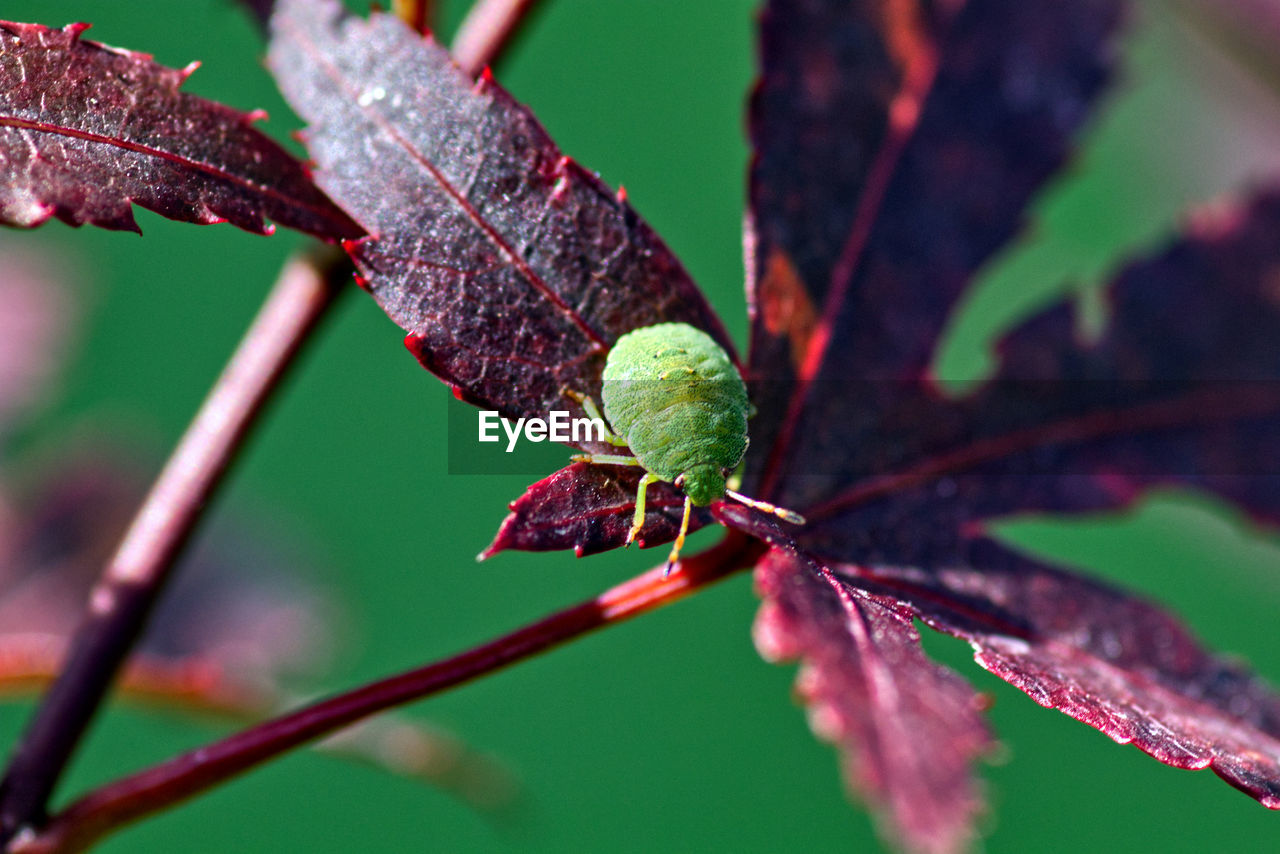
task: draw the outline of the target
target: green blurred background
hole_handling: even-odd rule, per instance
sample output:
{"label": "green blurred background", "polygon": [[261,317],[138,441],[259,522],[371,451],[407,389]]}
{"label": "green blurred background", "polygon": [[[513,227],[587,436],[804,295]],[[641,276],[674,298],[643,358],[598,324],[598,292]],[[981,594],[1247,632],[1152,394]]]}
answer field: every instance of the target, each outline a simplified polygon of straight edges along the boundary
{"label": "green blurred background", "polygon": [[[763,664],[748,637],[756,602],[744,575],[682,603],[408,709],[507,761],[523,781],[527,798],[516,820],[496,823],[447,795],[369,768],[302,751],[110,841],[106,851],[780,851],[868,851],[879,846],[865,811],[845,801],[832,749],[814,740],[789,695],[793,668]],[[218,513],[255,517],[264,536],[275,527],[306,543],[316,581],[338,592],[351,611],[336,665],[315,690],[335,690],[457,651],[599,591],[652,565],[660,555],[630,550],[578,561],[570,554],[508,554],[474,563],[527,476],[448,476],[443,441],[447,408],[461,406],[402,349],[400,333],[367,298],[354,293],[328,325],[266,419],[220,503]],[[753,2],[746,0],[549,0],[499,70],[499,78],[535,111],[564,149],[628,195],[691,269],[741,344],[745,330],[740,231],[745,163],[742,106],[752,75]],[[990,336],[1034,307],[1102,276],[1122,252],[1160,240],[1185,204],[1214,197],[1280,161],[1280,100],[1152,1],[1127,43],[1128,78],[1095,123],[1074,169],[1042,195],[1035,238],[997,259],[958,318],[939,360],[947,378],[981,373]],[[27,451],[40,452],[75,431],[111,429],[159,461],[198,404],[289,252],[305,242],[291,232],[256,238],[226,226],[179,226],[139,210],[144,237],[50,224],[34,232],[0,231],[0,248],[53,253],[71,271],[87,304],[64,387],[25,436]],[[993,809],[983,826],[987,851],[1260,850],[1276,838],[1278,818],[1205,772],[1175,771],[1027,699],[974,666],[964,645],[930,634],[927,647],[992,695],[991,719],[1005,746],[997,763],[984,769]],[[1201,497],[1162,493],[1127,515],[1069,520],[1021,519],[1002,524],[1003,536],[1035,553],[1112,578],[1171,605],[1213,646],[1245,657],[1280,683],[1280,649],[1275,642],[1280,542]],[[281,140],[296,124],[261,66],[259,37],[229,1],[97,3],[86,0],[7,0],[3,17],[55,25],[90,20],[94,39],[151,53],[168,66],[204,61],[187,90],[244,109],[267,108],[267,130]],[[94,729],[59,797],[201,743],[225,730],[159,713],[114,707]],[[2,743],[13,743],[30,706],[10,703],[0,710]],[[444,31],[451,31],[466,4],[448,2]],[[696,535],[691,552],[714,541],[714,530]]]}

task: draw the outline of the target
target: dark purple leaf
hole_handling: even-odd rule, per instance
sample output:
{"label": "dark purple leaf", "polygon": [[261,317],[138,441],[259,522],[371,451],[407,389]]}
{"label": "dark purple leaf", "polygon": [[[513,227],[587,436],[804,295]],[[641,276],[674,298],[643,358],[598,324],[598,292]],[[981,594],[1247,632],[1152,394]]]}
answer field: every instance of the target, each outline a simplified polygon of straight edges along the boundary
{"label": "dark purple leaf", "polygon": [[[936,568],[962,558],[965,530],[992,516],[1034,511],[1074,512],[1123,507],[1152,485],[1188,485],[1215,491],[1264,521],[1280,523],[1280,382],[1280,298],[1274,281],[1280,266],[1280,192],[1271,192],[1243,206],[1222,207],[1192,223],[1187,235],[1155,258],[1134,264],[1119,275],[1109,291],[1113,317],[1097,341],[1081,342],[1065,305],[1035,318],[1003,339],[999,375],[970,396],[950,401],[929,384],[867,383],[862,400],[877,409],[874,416],[843,428],[857,438],[846,469],[830,464],[832,475],[795,478],[795,488],[817,496],[838,482],[845,487],[817,506],[799,502],[810,511],[803,542],[825,555],[869,562]],[[833,428],[812,439],[821,448],[840,440]]]}
{"label": "dark purple leaf", "polygon": [[709,508],[714,519],[727,527],[744,533],[768,545],[799,555],[801,551],[795,541],[778,520],[772,515],[757,511],[733,501],[725,500],[712,503]]}
{"label": "dark purple leaf", "polygon": [[1185,769],[1209,768],[1271,809],[1280,809],[1280,698],[1241,665],[1209,654],[1169,615],[1127,593],[1029,561],[982,537],[971,541],[964,565],[935,571],[838,565],[831,570],[848,590],[873,591],[907,603],[931,626],[971,642],[978,664],[1029,694],[1040,705],[1058,709],[1124,743],[1132,743],[1164,763]]}
{"label": "dark purple leaf", "polygon": [[[579,557],[622,547],[633,522],[637,487],[644,471],[637,469],[575,463],[530,486],[522,496],[510,504],[510,511],[493,542],[479,557],[485,559],[507,549],[541,551],[573,548]],[[673,541],[679,530],[684,501],[684,494],[672,485],[660,482],[649,486],[646,498],[646,524],[636,541],[641,549]],[[695,530],[707,523],[706,512],[699,510],[691,516],[689,530]]]}
{"label": "dark purple leaf", "polygon": [[794,505],[794,478],[781,485],[780,475],[840,464],[860,446],[850,441],[816,447],[815,435],[870,415],[868,402],[855,396],[863,381],[916,380],[924,375],[951,306],[982,264],[1019,230],[1029,198],[1065,160],[1071,141],[1109,77],[1122,5],[1114,0],[915,3],[819,3],[773,0],[761,19],[762,77],[752,102],[751,133],[757,155],[752,169],[749,272],[753,311],[751,358],[752,396],[761,413],[752,423],[753,445],[761,451],[748,457],[747,490],[764,498]]}
{"label": "dark purple leaf", "polygon": [[848,784],[881,810],[888,834],[915,852],[949,852],[962,850],[973,835],[972,821],[982,809],[982,797],[969,767],[975,758],[990,749],[990,737],[981,717],[981,701],[962,678],[925,658],[912,619],[914,612],[891,596],[875,595],[844,584],[798,546],[773,517],[735,503],[721,502],[711,506],[716,520],[774,546],[755,568],[756,590],[764,601],[753,629],[759,651],[767,661],[801,659],[804,665],[796,683],[808,709],[814,733],[841,746]]}
{"label": "dark purple leaf", "polygon": [[[371,235],[348,246],[362,282],[392,319],[408,332],[405,343],[424,365],[451,386],[458,398],[512,417],[542,417],[554,409],[579,410],[564,390],[598,396],[604,360],[613,341],[628,330],[662,321],[683,321],[707,330],[732,352],[732,346],[715,315],[678,261],[621,196],[563,154],[533,117],[487,75],[475,82],[455,66],[447,52],[389,15],[375,13],[368,21],[348,15],[333,0],[289,0],[276,5],[270,62],[287,97],[309,124],[305,137],[318,165],[317,180]],[[625,540],[638,474],[620,469],[574,466],[535,485],[517,502],[486,556],[506,548],[545,549],[574,547],[580,555],[615,547]],[[655,489],[654,526],[642,537],[646,546],[670,541],[677,531],[665,509],[675,490]]]}
{"label": "dark purple leaf", "polygon": [[148,56],[80,40],[86,24],[73,24],[61,29],[0,21],[0,223],[34,228],[53,216],[73,225],[88,223],[114,229],[138,230],[131,208],[134,203],[172,219],[205,224],[226,221],[252,232],[269,233],[263,217],[329,239],[357,237],[362,232],[315,187],[300,162],[250,126],[256,118],[178,91],[196,65],[179,71],[159,66]]}
{"label": "dark purple leaf", "polygon": [[911,850],[936,853],[961,851],[972,836],[972,821],[983,805],[970,763],[990,747],[989,734],[981,718],[979,698],[961,677],[925,658],[912,618],[913,612],[890,597],[875,595],[841,582],[827,570],[775,548],[755,567],[756,588],[763,601],[754,629],[757,646],[765,660],[803,659],[797,689],[809,708],[810,725],[819,736],[842,746],[848,783],[890,818],[890,834]]}
{"label": "dark purple leaf", "polygon": [[973,642],[982,665],[1047,704],[1180,768],[1212,767],[1220,776],[1268,806],[1280,808],[1280,700],[1247,672],[1206,653],[1170,617],[1123,593],[1020,560],[979,536],[985,518],[1022,511],[1077,511],[1124,506],[1151,484],[1177,483],[1215,490],[1265,521],[1280,519],[1275,466],[1280,460],[1280,351],[1274,346],[1280,315],[1274,283],[1280,260],[1280,193],[1198,218],[1185,237],[1154,259],[1135,264],[1119,275],[1111,290],[1112,321],[1096,342],[1080,341],[1064,307],[1035,318],[1003,340],[1001,373],[970,397],[949,401],[928,383],[868,382],[859,400],[875,413],[805,439],[820,448],[851,440],[853,464],[863,468],[801,473],[786,481],[799,494],[814,494],[843,479],[845,490],[817,506],[800,503],[810,521],[795,537],[804,547],[836,561],[848,586],[909,602],[930,625]]}
{"label": "dark purple leaf", "polygon": [[474,82],[455,66],[447,52],[389,15],[375,13],[367,20],[349,16],[335,0],[283,0],[274,14],[270,63],[287,98],[309,124],[305,139],[318,165],[317,182],[372,235],[349,247],[364,283],[392,319],[408,332],[406,343],[424,365],[453,387],[457,397],[512,418],[544,415],[550,409],[570,409],[562,388],[596,395],[607,349],[622,332],[661,321],[684,321],[705,329],[729,348],[723,328],[678,261],[622,197],[562,153],[531,114],[486,75]]}
{"label": "dark purple leaf", "polygon": [[[804,512],[810,523],[791,534],[810,560],[823,559],[839,578],[839,597],[797,560],[767,559],[759,573],[784,588],[767,588],[763,625],[788,653],[822,669],[820,709],[838,708],[851,721],[865,702],[865,669],[883,652],[859,650],[835,619],[868,596],[881,597],[906,632],[911,613],[974,644],[980,663],[1038,699],[1178,767],[1208,767],[1269,806],[1278,806],[1280,701],[1246,671],[1207,654],[1173,619],[1119,591],[1023,561],[980,536],[986,518],[1018,512],[1072,512],[1123,507],[1152,485],[1173,483],[1215,490],[1265,521],[1280,521],[1280,391],[1280,296],[1280,193],[1198,220],[1165,254],[1124,270],[1112,287],[1113,318],[1097,341],[1080,341],[1066,307],[1044,313],[1004,339],[999,375],[967,396],[947,398],[927,369],[953,305],[981,266],[1022,227],[1026,203],[1063,161],[1110,73],[1122,4],[1108,0],[1078,3],[806,3],[775,0],[762,19],[763,72],[752,110],[753,164],[748,242],[753,318],[750,382],[761,415],[753,421],[745,490]],[[895,799],[888,784],[866,787],[908,840],[963,840],[976,798],[971,789],[950,809],[919,813],[918,804],[947,804],[945,786],[921,777],[904,730],[899,786],[921,785],[915,796]],[[933,754],[964,758],[950,767],[968,779],[965,736],[937,728]],[[846,724],[844,745],[868,750],[865,730]],[[947,816],[952,834],[934,835],[938,816]]]}

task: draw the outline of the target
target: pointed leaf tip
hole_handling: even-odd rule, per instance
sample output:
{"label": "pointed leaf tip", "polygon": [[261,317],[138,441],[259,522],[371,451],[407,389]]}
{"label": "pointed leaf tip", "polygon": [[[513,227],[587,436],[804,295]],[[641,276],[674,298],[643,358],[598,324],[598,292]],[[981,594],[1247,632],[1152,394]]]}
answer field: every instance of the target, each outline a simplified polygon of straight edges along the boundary
{"label": "pointed leaf tip", "polygon": [[826,568],[806,556],[775,548],[755,567],[755,586],[763,601],[752,631],[757,647],[767,661],[800,658],[802,665],[796,685],[816,735],[841,747],[845,776],[849,786],[879,809],[886,834],[912,851],[959,854],[975,836],[974,822],[983,809],[982,793],[972,774],[973,761],[989,752],[992,744],[975,691],[955,673],[926,659],[912,621],[912,611],[890,597],[871,595],[844,585]]}
{"label": "pointed leaf tip", "polygon": [[972,543],[964,568],[933,572],[885,567],[831,566],[842,587],[892,597],[907,605],[930,627],[970,642],[977,663],[1029,695],[1038,704],[1061,711],[1124,744],[1131,743],[1162,763],[1185,769],[1211,768],[1223,779],[1271,808],[1280,807],[1280,695],[1247,669],[1204,648],[1177,620],[1154,606],[1123,591],[1026,559],[987,539]]}

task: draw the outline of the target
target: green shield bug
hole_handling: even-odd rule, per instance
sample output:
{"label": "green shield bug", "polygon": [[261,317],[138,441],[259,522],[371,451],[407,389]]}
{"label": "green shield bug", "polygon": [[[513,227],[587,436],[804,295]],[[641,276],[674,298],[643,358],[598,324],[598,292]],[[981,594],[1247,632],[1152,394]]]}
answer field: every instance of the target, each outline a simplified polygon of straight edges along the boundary
{"label": "green shield bug", "polygon": [[[685,323],[662,323],[634,330],[621,336],[608,354],[603,374],[602,399],[605,419],[613,432],[604,437],[612,445],[628,448],[632,455],[587,454],[574,456],[574,461],[640,467],[647,472],[638,485],[634,519],[626,541],[629,546],[644,526],[646,487],[657,481],[672,482],[685,492],[682,523],[665,568],[668,573],[677,561],[688,529],[692,505],[703,506],[726,496],[753,508],[768,512],[796,525],[805,523],[799,514],[740,494],[728,488],[728,478],[744,456],[748,444],[747,421],[750,408],[745,383],[727,353],[709,335]],[[566,389],[593,419],[602,417],[590,398]]]}

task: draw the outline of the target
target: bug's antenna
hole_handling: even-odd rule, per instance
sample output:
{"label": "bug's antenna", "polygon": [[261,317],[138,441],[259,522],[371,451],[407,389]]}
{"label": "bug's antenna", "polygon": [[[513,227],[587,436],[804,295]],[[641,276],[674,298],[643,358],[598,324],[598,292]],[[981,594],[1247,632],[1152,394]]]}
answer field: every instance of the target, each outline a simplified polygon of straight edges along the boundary
{"label": "bug's antenna", "polygon": [[726,488],[726,494],[741,503],[758,510],[772,514],[791,524],[800,525],[806,524],[805,518],[796,512],[762,501],[748,497],[732,490]]}
{"label": "bug's antenna", "polygon": [[679,532],[667,561],[664,566],[663,575],[664,579],[668,577],[676,564],[686,536],[691,514],[691,500],[686,494],[682,520]]}

